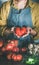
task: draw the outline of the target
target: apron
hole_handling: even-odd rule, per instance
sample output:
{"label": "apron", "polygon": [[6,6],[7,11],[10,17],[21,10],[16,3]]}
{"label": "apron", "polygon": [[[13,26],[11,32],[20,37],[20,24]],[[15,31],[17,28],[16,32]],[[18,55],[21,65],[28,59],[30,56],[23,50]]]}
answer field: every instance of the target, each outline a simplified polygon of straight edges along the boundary
{"label": "apron", "polygon": [[[28,7],[22,10],[18,10],[12,7],[11,6],[10,11],[7,22],[7,26],[10,27],[15,27],[19,26],[20,27],[27,26],[33,28],[32,20],[31,13],[31,9],[32,8]],[[14,39],[18,39],[19,43],[18,44],[19,47],[25,47],[29,44],[27,43],[32,43],[33,42],[30,34],[26,37],[22,38],[23,37],[18,38],[15,36],[13,36],[13,34],[9,36],[8,39],[11,39],[9,38]]]}

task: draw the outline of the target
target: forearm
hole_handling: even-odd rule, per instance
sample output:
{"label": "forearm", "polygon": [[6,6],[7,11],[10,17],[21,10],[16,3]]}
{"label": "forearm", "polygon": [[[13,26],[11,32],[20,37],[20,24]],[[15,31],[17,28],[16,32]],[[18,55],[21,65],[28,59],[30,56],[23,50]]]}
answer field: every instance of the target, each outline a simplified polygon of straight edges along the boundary
{"label": "forearm", "polygon": [[6,20],[0,20],[0,26],[5,26],[6,24]]}
{"label": "forearm", "polygon": [[0,25],[0,35],[3,36],[5,28],[6,28],[6,25]]}

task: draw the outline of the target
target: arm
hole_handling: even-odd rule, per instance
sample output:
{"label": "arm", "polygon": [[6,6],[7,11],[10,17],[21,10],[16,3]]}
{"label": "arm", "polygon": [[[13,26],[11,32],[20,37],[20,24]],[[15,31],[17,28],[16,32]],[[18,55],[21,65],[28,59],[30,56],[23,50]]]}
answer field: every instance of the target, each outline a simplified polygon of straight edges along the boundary
{"label": "arm", "polygon": [[6,22],[9,12],[10,8],[10,4],[11,3],[7,2],[5,3],[4,3],[0,9],[0,35],[3,35],[4,31],[6,28],[7,22]]}

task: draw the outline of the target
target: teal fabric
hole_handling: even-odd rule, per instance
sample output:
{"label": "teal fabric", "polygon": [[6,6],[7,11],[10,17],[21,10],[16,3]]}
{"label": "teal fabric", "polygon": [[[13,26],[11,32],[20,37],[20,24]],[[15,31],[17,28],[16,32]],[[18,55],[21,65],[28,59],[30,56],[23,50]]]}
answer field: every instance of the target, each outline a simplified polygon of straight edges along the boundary
{"label": "teal fabric", "polygon": [[[8,27],[11,27],[16,26],[14,27],[19,26],[19,27],[28,26],[33,27],[31,14],[31,9],[32,8],[28,7],[22,10],[18,10],[14,8],[11,7],[10,11],[7,22]],[[8,39],[11,39],[9,38],[14,39],[18,39],[19,43],[18,42],[18,47],[25,47],[29,44],[27,43],[32,43],[33,41],[30,34],[28,36],[23,38],[23,37],[18,38],[16,35],[11,34],[11,35],[8,36]]]}
{"label": "teal fabric", "polygon": [[9,15],[7,21],[8,21],[7,24],[9,27],[18,26],[23,27],[21,26],[26,26],[33,27],[31,14],[31,9],[32,8],[28,7],[22,10],[18,10],[12,7],[11,7]]}

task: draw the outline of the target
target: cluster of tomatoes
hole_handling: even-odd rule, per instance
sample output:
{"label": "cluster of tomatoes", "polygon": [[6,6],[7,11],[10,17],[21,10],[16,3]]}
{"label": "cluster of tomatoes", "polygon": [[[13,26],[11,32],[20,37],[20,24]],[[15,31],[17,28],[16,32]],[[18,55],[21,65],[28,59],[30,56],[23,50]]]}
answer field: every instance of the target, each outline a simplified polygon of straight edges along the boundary
{"label": "cluster of tomatoes", "polygon": [[10,61],[12,59],[14,61],[20,61],[24,58],[23,57],[21,54],[17,54],[13,53],[14,54],[8,54],[7,57]]}
{"label": "cluster of tomatoes", "polygon": [[15,34],[20,37],[26,34],[27,34],[27,28],[25,27],[19,28],[21,27],[16,27],[15,30]]}
{"label": "cluster of tomatoes", "polygon": [[[18,53],[21,52],[26,52],[27,49],[25,47],[23,48],[19,48],[18,45],[18,40],[10,40],[6,43],[8,44],[5,43],[6,45],[4,45],[4,42],[1,40],[0,43],[0,48],[2,52],[6,52],[9,51],[10,52],[11,51],[13,53],[7,54],[7,59],[11,59],[15,61],[21,61],[23,58],[22,54]],[[17,27],[14,29],[14,33],[18,36],[20,37],[26,34],[27,34],[27,28],[25,27],[19,28],[21,27]],[[17,53],[19,54],[16,54]]]}
{"label": "cluster of tomatoes", "polygon": [[[2,52],[11,51],[12,53],[13,54],[9,53],[11,54],[7,54],[7,59],[11,59],[15,61],[21,61],[23,57],[20,53],[18,52],[22,51],[20,52],[26,52],[27,49],[25,47],[23,48],[18,48],[18,40],[9,40],[5,46],[2,45],[4,44],[3,41],[0,41],[0,47]],[[19,54],[17,54],[15,53],[19,53]]]}
{"label": "cluster of tomatoes", "polygon": [[[16,50],[15,51],[20,50],[17,48],[18,44],[18,40],[9,40],[6,45],[2,48],[2,51],[12,51]],[[13,50],[13,49],[14,49],[15,50]]]}
{"label": "cluster of tomatoes", "polygon": [[2,51],[8,51],[17,52],[21,52],[19,51],[25,52],[27,50],[24,46],[24,48],[18,48],[18,40],[10,40],[6,46],[2,48]]}

